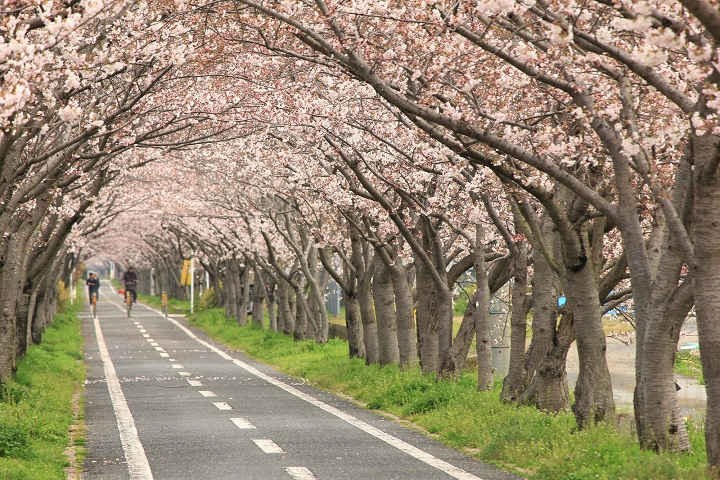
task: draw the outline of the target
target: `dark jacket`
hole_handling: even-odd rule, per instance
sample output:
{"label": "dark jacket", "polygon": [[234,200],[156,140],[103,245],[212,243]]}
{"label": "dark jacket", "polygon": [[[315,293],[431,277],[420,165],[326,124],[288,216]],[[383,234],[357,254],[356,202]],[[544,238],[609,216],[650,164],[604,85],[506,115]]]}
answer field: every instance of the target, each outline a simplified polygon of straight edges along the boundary
{"label": "dark jacket", "polygon": [[99,289],[100,283],[98,278],[89,278],[86,282],[89,292],[95,292],[97,293]]}
{"label": "dark jacket", "polygon": [[135,290],[137,285],[138,279],[137,272],[133,272],[125,271],[122,276],[121,281],[124,285],[126,290]]}

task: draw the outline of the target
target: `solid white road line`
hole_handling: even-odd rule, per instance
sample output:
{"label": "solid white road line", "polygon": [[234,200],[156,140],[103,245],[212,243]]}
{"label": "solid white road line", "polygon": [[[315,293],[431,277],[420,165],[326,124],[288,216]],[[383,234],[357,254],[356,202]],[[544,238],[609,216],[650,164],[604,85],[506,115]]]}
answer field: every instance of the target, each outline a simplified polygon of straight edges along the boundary
{"label": "solid white road line", "polygon": [[203,386],[201,382],[202,381],[195,380],[191,380],[189,379],[187,380],[190,385],[196,387],[201,387]]}
{"label": "solid white road line", "polygon": [[262,450],[266,453],[286,453],[280,447],[271,440],[267,439],[252,439],[255,444]]}
{"label": "solid white road line", "polygon": [[304,400],[358,428],[363,431],[416,458],[460,480],[483,480],[478,477],[436,457],[406,442],[364,422],[347,413],[340,410],[274,378],[265,374],[237,359],[232,362],[250,373],[282,389],[295,396]]}
{"label": "solid white road line", "polygon": [[205,397],[215,397],[217,396],[214,392],[210,391],[199,391],[200,394]]}
{"label": "solid white road line", "polygon": [[296,480],[318,480],[316,476],[314,476],[310,470],[304,467],[284,467],[287,473]]}
{"label": "solid white road line", "polygon": [[257,428],[253,425],[247,420],[243,418],[231,418],[231,420],[238,428],[243,429],[254,429]]}
{"label": "solid white road line", "polygon": [[132,415],[128,406],[106,346],[99,321],[96,317],[94,323],[96,336],[104,369],[104,373],[114,411],[116,416],[121,442],[127,465],[129,475],[132,480],[151,480],[153,477],[144,449],[139,439]]}
{"label": "solid white road line", "polygon": [[214,346],[200,339],[191,331],[172,318],[167,319],[182,330],[189,336],[225,359],[231,360],[237,365],[249,372],[290,393],[355,426],[363,431],[436,468],[459,480],[484,480],[478,477],[415,447],[400,439],[384,432],[346,413],[296,389],[274,378],[264,374],[258,370],[236,359]]}
{"label": "solid white road line", "polygon": [[217,407],[220,410],[231,410],[233,409],[230,405],[225,402],[214,402],[213,405]]}

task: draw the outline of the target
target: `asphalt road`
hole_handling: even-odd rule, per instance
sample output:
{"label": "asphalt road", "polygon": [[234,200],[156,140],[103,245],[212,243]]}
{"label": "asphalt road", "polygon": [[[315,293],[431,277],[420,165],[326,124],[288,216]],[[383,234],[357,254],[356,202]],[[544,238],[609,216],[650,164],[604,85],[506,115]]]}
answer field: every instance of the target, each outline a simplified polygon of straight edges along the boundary
{"label": "asphalt road", "polygon": [[86,308],[82,315],[88,373],[85,398],[88,451],[81,480],[170,479],[460,479],[507,480],[520,478],[503,472],[335,396],[299,382],[214,341],[178,317],[165,318],[156,311],[137,304],[128,319],[121,298],[103,284],[96,320]]}

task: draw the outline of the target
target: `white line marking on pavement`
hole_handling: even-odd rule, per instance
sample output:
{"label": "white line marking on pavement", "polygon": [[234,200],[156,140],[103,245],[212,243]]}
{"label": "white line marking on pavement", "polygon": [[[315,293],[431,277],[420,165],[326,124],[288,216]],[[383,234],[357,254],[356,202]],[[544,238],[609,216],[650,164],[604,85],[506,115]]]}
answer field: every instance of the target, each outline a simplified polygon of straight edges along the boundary
{"label": "white line marking on pavement", "polygon": [[255,444],[262,450],[266,453],[286,453],[282,449],[271,440],[267,439],[252,439]]}
{"label": "white line marking on pavement", "polygon": [[182,330],[189,336],[225,359],[231,360],[237,365],[249,372],[290,393],[355,426],[363,431],[416,458],[438,469],[459,480],[484,480],[478,477],[436,457],[404,441],[382,431],[346,413],[296,389],[274,378],[264,374],[258,370],[232,357],[221,350],[197,337],[194,333],[182,325],[176,319],[167,319]]}
{"label": "white line marking on pavement", "polygon": [[136,321],[132,322],[136,325],[140,325],[140,322]]}
{"label": "white line marking on pavement", "polygon": [[164,352],[164,351],[163,347],[155,346],[154,348],[159,352]]}
{"label": "white line marking on pavement", "polygon": [[415,458],[424,462],[460,480],[483,480],[478,477],[436,457],[412,445],[362,421],[349,414],[342,411],[274,378],[263,373],[239,360],[235,359],[234,363],[254,375],[296,396],[341,419],[367,433],[410,455]]}
{"label": "white line marking on pavement", "polygon": [[142,335],[144,336],[143,337],[148,339],[148,341],[153,341],[150,337],[149,339],[150,335],[146,333]]}
{"label": "white line marking on pavement", "polygon": [[150,340],[148,340],[151,346],[158,347],[159,345],[158,343],[153,341],[149,339]]}
{"label": "white line marking on pavement", "polygon": [[201,387],[203,386],[201,382],[202,381],[195,380],[191,380],[189,379],[187,380],[190,385],[196,387]]}
{"label": "white line marking on pavement", "polygon": [[179,364],[172,364],[172,367],[176,369],[184,368],[183,365]]}
{"label": "white line marking on pavement", "polygon": [[189,372],[180,372],[178,373],[182,376],[189,376],[192,374]]}
{"label": "white line marking on pavement", "polygon": [[161,357],[169,357],[169,354],[162,352],[160,354]]}
{"label": "white line marking on pavement", "polygon": [[234,360],[231,356],[221,350],[197,337],[194,333],[185,327],[176,320],[171,318],[167,319],[174,324],[183,331],[189,336],[219,355],[223,358],[227,360]]}
{"label": "white line marking on pavement", "polygon": [[232,407],[228,404],[225,402],[214,402],[213,405],[217,407],[220,410],[232,410]]}
{"label": "white line marking on pavement", "polygon": [[177,360],[173,359],[169,359],[170,362],[174,362]]}
{"label": "white line marking on pavement", "polygon": [[231,418],[231,420],[238,428],[243,429],[254,429],[257,428],[253,425],[247,420],[243,418]]}
{"label": "white line marking on pavement", "polygon": [[214,392],[210,391],[199,391],[200,394],[205,397],[215,397],[217,396]]}
{"label": "white line marking on pavement", "polygon": [[127,465],[129,475],[132,480],[152,480],[153,476],[143,447],[138,435],[133,418],[127,403],[106,346],[99,321],[96,317],[94,323],[95,331],[111,401],[116,416],[121,442]]}
{"label": "white line marking on pavement", "polygon": [[304,467],[284,467],[287,473],[296,480],[319,480],[312,473],[310,470]]}
{"label": "white line marking on pavement", "polygon": [[143,328],[139,328],[139,331],[142,333],[146,333],[146,330]]}

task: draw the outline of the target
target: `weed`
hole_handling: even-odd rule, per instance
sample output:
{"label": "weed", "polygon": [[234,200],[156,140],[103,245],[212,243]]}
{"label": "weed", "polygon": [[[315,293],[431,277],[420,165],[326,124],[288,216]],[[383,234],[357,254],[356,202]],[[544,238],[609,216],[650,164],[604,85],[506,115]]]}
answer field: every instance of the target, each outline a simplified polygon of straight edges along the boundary
{"label": "weed", "polygon": [[5,423],[0,423],[0,457],[17,456],[19,455],[28,448],[28,435],[24,430],[16,426]]}

